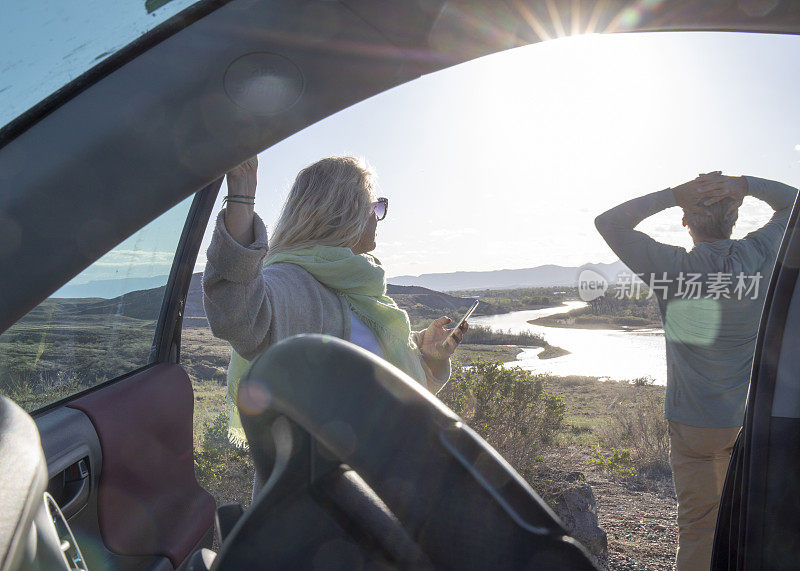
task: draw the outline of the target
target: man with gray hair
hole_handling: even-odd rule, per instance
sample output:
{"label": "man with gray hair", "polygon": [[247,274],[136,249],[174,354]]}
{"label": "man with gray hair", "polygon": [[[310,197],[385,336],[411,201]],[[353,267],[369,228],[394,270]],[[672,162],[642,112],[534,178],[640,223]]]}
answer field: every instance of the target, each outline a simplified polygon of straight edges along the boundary
{"label": "man with gray hair", "polygon": [[[779,182],[748,176],[724,176],[717,170],[680,185],[627,201],[598,216],[594,222],[599,232],[622,261],[645,282],[658,301],[664,327],[667,367],[665,414],[669,426],[670,460],[678,503],[678,538],[677,570],[709,570],[718,506],[732,450],[742,423],[756,337],[767,286],[798,190]],[[634,228],[646,218],[675,205],[683,208],[683,225],[687,227],[695,245],[691,250],[661,243]],[[738,209],[746,194],[763,200],[776,211],[764,226],[741,239],[731,240],[731,233],[738,216]]]}

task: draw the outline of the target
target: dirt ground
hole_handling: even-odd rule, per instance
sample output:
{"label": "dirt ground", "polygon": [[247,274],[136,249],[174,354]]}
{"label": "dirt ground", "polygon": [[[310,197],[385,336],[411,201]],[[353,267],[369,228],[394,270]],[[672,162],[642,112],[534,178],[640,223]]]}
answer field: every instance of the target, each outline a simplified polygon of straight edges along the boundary
{"label": "dirt ground", "polygon": [[[591,455],[579,446],[568,445],[549,451],[543,459],[546,465],[557,472],[566,473],[576,471],[582,473],[595,498],[598,522],[607,534],[609,569],[624,571],[659,570],[673,570],[675,553],[677,545],[676,501],[670,474],[659,473],[650,479],[630,481],[623,481],[591,463]],[[539,488],[538,492],[544,496],[548,490]],[[534,490],[538,487],[534,482]]]}
{"label": "dirt ground", "polygon": [[597,503],[599,524],[605,529],[608,537],[609,559],[609,568],[613,570],[672,570],[674,566],[674,557],[677,544],[676,503],[673,496],[664,492],[634,491],[601,475],[586,471],[587,481],[593,489]]}

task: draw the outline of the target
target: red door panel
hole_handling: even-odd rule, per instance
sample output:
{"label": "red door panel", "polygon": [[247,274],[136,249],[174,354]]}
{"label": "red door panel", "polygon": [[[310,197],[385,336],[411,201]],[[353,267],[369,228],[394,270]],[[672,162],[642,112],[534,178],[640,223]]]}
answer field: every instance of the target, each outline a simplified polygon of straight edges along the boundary
{"label": "red door panel", "polygon": [[214,498],[199,486],[194,474],[192,429],[193,397],[190,381],[184,369],[177,364],[161,363],[77,400],[67,405],[84,412],[91,420],[99,437],[102,451],[102,469],[98,492],[98,513],[100,529],[105,545],[114,552],[125,555],[165,555],[177,567],[209,530],[214,521],[215,505]]}

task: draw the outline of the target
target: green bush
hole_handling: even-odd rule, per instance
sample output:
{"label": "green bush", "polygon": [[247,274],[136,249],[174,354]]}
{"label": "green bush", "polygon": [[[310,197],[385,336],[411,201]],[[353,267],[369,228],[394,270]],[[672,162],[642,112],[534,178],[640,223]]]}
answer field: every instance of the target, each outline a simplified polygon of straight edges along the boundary
{"label": "green bush", "polygon": [[650,386],[655,384],[655,379],[650,376],[642,376],[630,380],[630,383],[635,386],[640,387],[646,386]]}
{"label": "green bush", "polygon": [[202,438],[202,448],[195,451],[195,471],[198,482],[206,489],[213,489],[223,484],[233,470],[244,462],[250,460],[247,451],[239,448],[230,443],[228,439],[228,414],[220,413],[210,422],[206,424]]}
{"label": "green bush", "polygon": [[234,447],[231,444],[228,439],[228,428],[229,420],[228,415],[224,413],[219,413],[212,421],[206,425],[203,436],[203,446],[204,450],[216,453],[223,453]]}
{"label": "green bush", "polygon": [[439,395],[440,399],[458,414],[524,476],[529,480],[533,479],[540,456],[545,447],[551,444],[563,426],[566,405],[563,398],[547,393],[544,375],[534,375],[518,367],[505,368],[500,361],[491,361],[479,359],[468,368],[454,362],[451,380]]}
{"label": "green bush", "polygon": [[597,446],[593,446],[590,455],[589,464],[600,468],[605,471],[610,475],[625,480],[634,478],[637,474],[630,451],[626,449],[613,448],[608,452],[603,451]]}

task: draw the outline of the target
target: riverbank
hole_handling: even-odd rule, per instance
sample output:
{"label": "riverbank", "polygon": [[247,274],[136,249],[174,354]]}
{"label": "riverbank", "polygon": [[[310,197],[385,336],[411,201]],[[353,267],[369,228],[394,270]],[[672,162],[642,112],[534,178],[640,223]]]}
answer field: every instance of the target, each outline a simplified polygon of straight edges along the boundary
{"label": "riverbank", "polygon": [[651,376],[655,384],[664,384],[666,379],[665,344],[663,332],[659,325],[650,321],[638,324],[652,327],[613,327],[605,324],[592,326],[563,321],[564,316],[573,317],[576,310],[586,310],[587,304],[581,301],[571,300],[565,302],[565,306],[540,310],[520,311],[502,315],[473,317],[469,325],[487,327],[494,331],[521,335],[525,334],[541,338],[542,343],[507,343],[522,345],[552,346],[562,348],[570,353],[562,353],[534,348],[526,349],[518,354],[516,365],[535,373],[545,373],[563,377],[573,375],[594,376],[605,379],[634,379]]}
{"label": "riverbank", "polygon": [[530,324],[548,327],[586,329],[634,331],[644,329],[662,328],[662,321],[630,316],[588,315],[584,313],[585,309],[581,308],[564,313],[547,316],[526,321]]}
{"label": "riverbank", "polygon": [[[468,364],[478,359],[491,360],[496,360],[506,363],[512,363],[518,360],[519,355],[526,349],[531,348],[530,346],[485,344],[462,344],[456,349],[453,358],[465,364]],[[538,354],[538,359],[550,359],[555,358],[569,354],[568,350],[547,344]]]}
{"label": "riverbank", "polygon": [[516,361],[518,356],[523,350],[523,348],[515,345],[500,345],[478,344],[464,344],[457,347],[454,357],[466,365],[478,359],[491,360],[497,360],[505,363]]}

